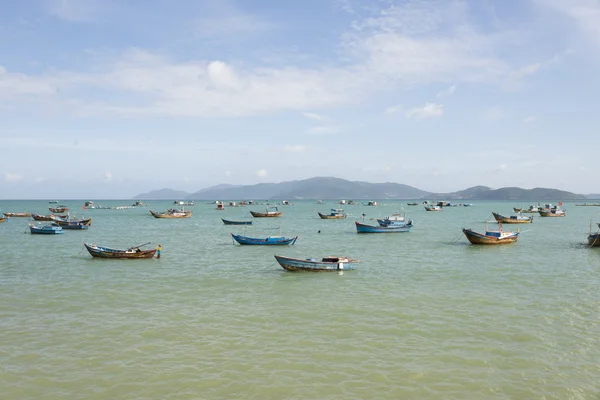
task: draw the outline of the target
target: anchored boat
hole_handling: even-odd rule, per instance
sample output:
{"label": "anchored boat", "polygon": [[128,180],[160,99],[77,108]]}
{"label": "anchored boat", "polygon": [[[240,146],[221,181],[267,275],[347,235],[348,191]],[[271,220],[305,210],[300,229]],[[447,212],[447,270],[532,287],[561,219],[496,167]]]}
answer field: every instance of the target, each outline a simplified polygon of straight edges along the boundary
{"label": "anchored boat", "polygon": [[353,260],[346,257],[331,256],[322,258],[320,261],[313,258],[301,259],[275,255],[275,258],[281,267],[289,271],[309,271],[316,272],[352,270],[356,268],[356,264],[360,262],[359,260]]}

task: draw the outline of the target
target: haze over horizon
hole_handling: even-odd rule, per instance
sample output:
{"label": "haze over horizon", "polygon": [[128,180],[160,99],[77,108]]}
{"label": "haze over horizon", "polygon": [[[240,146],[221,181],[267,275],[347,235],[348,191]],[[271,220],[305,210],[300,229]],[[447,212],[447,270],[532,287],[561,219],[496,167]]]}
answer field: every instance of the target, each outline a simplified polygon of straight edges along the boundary
{"label": "haze over horizon", "polygon": [[0,19],[0,139],[3,151],[0,161],[0,199],[130,198],[140,193],[163,188],[193,192],[219,183],[248,184],[296,180],[329,175],[354,181],[403,183],[429,192],[451,192],[478,185],[554,188],[584,194],[600,192],[598,180],[592,182],[600,139],[594,130],[599,124],[598,102],[600,49],[600,0],[424,1],[309,0],[282,4],[274,0],[189,0],[132,2],[112,0],[30,0],[5,3]]}

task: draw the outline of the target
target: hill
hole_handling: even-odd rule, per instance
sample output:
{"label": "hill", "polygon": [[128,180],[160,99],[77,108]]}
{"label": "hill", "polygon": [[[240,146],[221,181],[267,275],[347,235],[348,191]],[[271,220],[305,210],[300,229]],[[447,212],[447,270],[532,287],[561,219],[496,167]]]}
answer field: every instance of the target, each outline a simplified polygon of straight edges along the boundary
{"label": "hill", "polygon": [[497,189],[493,189],[483,186],[477,186],[457,192],[442,194],[436,194],[431,197],[442,199],[489,200],[509,200],[532,201],[555,200],[575,200],[586,199],[586,196],[556,189],[543,188],[525,189],[514,187],[505,187]]}
{"label": "hill", "polygon": [[215,187],[199,191],[190,195],[186,198],[192,200],[212,199],[290,199],[368,199],[399,198],[403,199],[420,198],[429,195],[430,193],[407,185],[392,183],[372,183],[356,181],[350,181],[338,178],[328,177],[316,177],[310,179],[277,183],[264,183],[253,185],[233,187]]}
{"label": "hill", "polygon": [[145,193],[140,194],[134,197],[134,199],[155,200],[174,200],[183,199],[190,195],[184,191],[179,191],[166,188],[164,189],[156,190]]}

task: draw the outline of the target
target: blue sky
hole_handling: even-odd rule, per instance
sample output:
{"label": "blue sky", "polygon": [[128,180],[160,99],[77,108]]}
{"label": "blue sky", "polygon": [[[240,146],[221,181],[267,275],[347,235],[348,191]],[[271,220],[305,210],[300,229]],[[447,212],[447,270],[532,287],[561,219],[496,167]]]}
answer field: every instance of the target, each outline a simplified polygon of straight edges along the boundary
{"label": "blue sky", "polygon": [[269,0],[24,0],[20,2],[3,0],[0,18],[0,198],[128,198],[140,192],[167,187],[191,192],[218,183],[249,184],[329,176],[355,180],[405,183],[428,191],[453,191],[480,184],[489,186],[552,187],[582,193],[600,192],[595,166],[599,147],[600,92],[600,0],[409,0],[308,0],[300,2]]}

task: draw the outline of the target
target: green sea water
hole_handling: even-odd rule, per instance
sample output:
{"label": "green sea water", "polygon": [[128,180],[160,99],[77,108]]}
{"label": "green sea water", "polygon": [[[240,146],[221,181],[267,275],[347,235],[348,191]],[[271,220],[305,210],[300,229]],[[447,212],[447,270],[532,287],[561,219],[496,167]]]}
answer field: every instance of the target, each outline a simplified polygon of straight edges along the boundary
{"label": "green sea water", "polygon": [[[216,212],[214,205],[198,202],[190,219],[166,220],[152,218],[147,207],[121,210],[86,210],[85,216],[94,218],[89,231],[67,231],[62,235],[31,235],[26,230],[28,219],[12,218],[0,225],[0,399],[600,399],[600,249],[586,247],[590,221],[600,222],[600,207],[578,207],[565,202],[566,218],[534,218],[533,225],[504,225],[505,229],[522,229],[518,244],[496,247],[470,246],[460,230],[463,226],[482,231],[493,210],[510,215],[513,206],[530,204],[477,201],[472,208],[454,207],[435,213],[399,201],[381,200],[379,206],[346,205],[347,220],[320,220],[316,214],[340,205],[301,201],[280,208],[284,216],[276,219],[254,219],[253,227],[224,226],[219,218],[250,219],[249,210],[261,210],[265,207],[231,207]],[[273,259],[274,253],[302,258],[344,255],[362,260],[355,271],[324,273],[296,273],[284,271]],[[83,241],[119,249],[147,242],[163,245],[161,260],[94,260],[83,248]],[[365,212],[365,220],[404,210],[416,225],[410,233],[358,235],[353,224]],[[300,236],[295,246],[287,247],[233,245],[229,232],[251,236]],[[0,201],[1,211],[48,213],[48,201]],[[84,201],[61,201],[79,214]],[[173,202],[149,202],[152,209],[165,210]],[[102,201],[106,206],[127,205],[133,201]]]}

